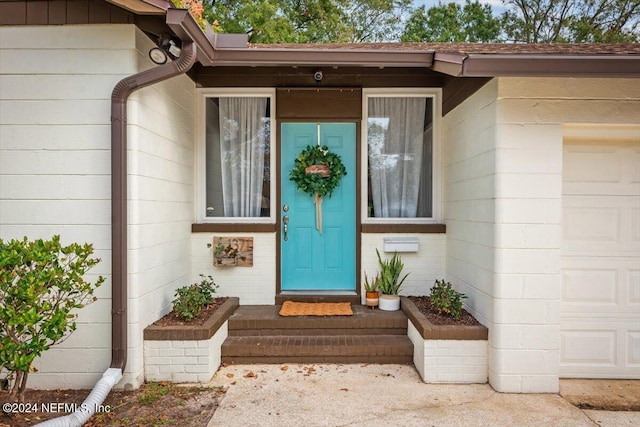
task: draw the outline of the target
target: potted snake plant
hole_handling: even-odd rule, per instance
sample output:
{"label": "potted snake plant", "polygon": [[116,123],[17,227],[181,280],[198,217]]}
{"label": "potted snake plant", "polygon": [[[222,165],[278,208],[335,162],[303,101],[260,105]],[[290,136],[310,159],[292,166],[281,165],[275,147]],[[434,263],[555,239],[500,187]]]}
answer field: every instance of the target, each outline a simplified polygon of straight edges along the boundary
{"label": "potted snake plant", "polygon": [[370,281],[365,272],[364,279],[364,283],[366,298],[366,305],[371,308],[378,306],[379,302],[379,293],[378,291],[380,279],[379,274],[374,277]]}
{"label": "potted snake plant", "polygon": [[404,265],[397,252],[389,259],[382,260],[379,251],[376,249],[380,269],[379,278],[379,290],[381,294],[379,298],[379,309],[387,311],[394,311],[400,309],[400,300],[399,293],[403,283],[408,275],[408,273],[401,278],[400,276]]}

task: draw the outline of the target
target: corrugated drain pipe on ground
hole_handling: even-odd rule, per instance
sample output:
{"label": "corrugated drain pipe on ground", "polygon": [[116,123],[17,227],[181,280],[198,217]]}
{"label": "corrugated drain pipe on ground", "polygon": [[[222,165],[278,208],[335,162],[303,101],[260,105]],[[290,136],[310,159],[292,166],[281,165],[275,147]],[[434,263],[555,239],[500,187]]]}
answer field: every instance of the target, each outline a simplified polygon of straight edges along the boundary
{"label": "corrugated drain pipe on ground", "polygon": [[74,413],[37,424],[40,427],[80,427],[94,415],[111,390],[122,378],[126,364],[128,344],[127,339],[127,251],[127,133],[126,108],[128,97],[137,90],[185,73],[192,67],[196,60],[196,44],[192,41],[183,41],[179,59],[170,63],[144,71],[121,80],[114,88],[112,94],[111,133],[112,175],[112,358],[111,365],[96,384],[87,398]]}

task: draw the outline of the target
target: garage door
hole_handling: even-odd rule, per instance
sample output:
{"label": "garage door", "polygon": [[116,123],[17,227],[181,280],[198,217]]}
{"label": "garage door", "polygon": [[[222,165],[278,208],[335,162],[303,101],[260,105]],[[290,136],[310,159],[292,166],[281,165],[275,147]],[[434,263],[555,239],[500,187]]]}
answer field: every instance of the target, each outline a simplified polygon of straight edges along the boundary
{"label": "garage door", "polygon": [[565,141],[563,163],[563,205],[562,288],[560,365],[561,377],[604,378],[640,378],[640,140],[611,142]]}

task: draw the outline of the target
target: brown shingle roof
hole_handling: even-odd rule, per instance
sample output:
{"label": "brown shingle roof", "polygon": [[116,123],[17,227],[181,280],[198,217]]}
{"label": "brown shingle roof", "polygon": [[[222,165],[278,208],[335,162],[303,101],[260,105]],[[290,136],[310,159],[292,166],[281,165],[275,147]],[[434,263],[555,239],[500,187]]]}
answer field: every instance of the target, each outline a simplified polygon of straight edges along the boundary
{"label": "brown shingle roof", "polygon": [[513,54],[569,55],[573,54],[582,55],[629,54],[640,54],[640,44],[536,44],[460,43],[399,43],[317,43],[295,44],[250,44],[248,48],[263,49],[278,49],[331,50],[408,51],[406,50],[418,51],[422,50],[443,53],[448,53],[465,55],[474,54]]}

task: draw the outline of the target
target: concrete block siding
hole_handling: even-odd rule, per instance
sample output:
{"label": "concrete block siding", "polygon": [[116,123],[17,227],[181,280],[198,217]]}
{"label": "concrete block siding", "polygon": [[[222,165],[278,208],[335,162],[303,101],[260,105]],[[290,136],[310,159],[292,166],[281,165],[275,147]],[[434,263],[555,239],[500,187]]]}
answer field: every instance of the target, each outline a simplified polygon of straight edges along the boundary
{"label": "concrete block siding", "polygon": [[169,381],[178,383],[191,382],[205,383],[211,379],[221,364],[221,346],[228,334],[228,322],[226,321],[211,338],[207,340],[178,341],[160,340],[144,340],[144,365],[145,377],[147,381]]}
{"label": "concrete block siding", "polygon": [[[111,354],[110,329],[111,318],[110,249],[110,101],[112,88],[121,78],[153,66],[146,55],[152,44],[134,25],[93,25],[0,27],[0,209],[0,236],[4,238],[46,238],[59,233],[64,242],[91,242],[102,261],[90,274],[107,276],[107,281],[97,292],[99,301],[79,311],[78,328],[68,340],[45,353],[35,364],[40,372],[30,375],[29,388],[91,388],[109,365]],[[190,283],[190,232],[193,187],[192,164],[193,160],[194,84],[186,77],[179,77],[135,93],[129,101],[129,215],[130,279],[129,330],[130,348],[126,375],[119,386],[137,386],[143,381],[142,330],[169,310],[175,288]]]}
{"label": "concrete block siding", "polygon": [[[276,280],[276,233],[219,233],[193,233],[191,239],[192,263],[192,282],[200,281],[199,274],[211,275],[219,286],[217,294],[221,296],[229,296],[240,297],[240,305],[271,305],[275,303]],[[213,244],[213,236],[234,236],[253,237],[254,256],[252,267],[213,267],[213,248],[208,246]]]}
{"label": "concrete block siding", "polygon": [[[380,255],[384,258],[393,255],[384,253],[384,236],[405,237],[417,237],[419,241],[419,251],[415,253],[399,253],[405,265],[403,274],[410,273],[405,281],[401,290],[401,295],[427,295],[435,280],[443,278],[445,274],[444,267],[446,248],[446,234],[414,234],[394,233],[390,234],[372,233],[364,233],[361,238],[361,256],[362,260],[361,271],[362,282],[366,271],[368,277],[374,276],[379,269],[378,260],[376,254],[376,248],[380,251]],[[364,287],[361,293],[364,299]]]}
{"label": "concrete block siding", "polygon": [[498,78],[492,81],[445,117],[445,220],[447,224],[447,277],[463,292],[470,296],[466,307],[490,330],[489,349],[489,379],[495,390],[507,392],[554,392],[558,391],[561,235],[562,199],[562,159],[563,125],[573,123],[604,123],[621,124],[637,122],[637,106],[638,90],[630,79],[588,79]]}

